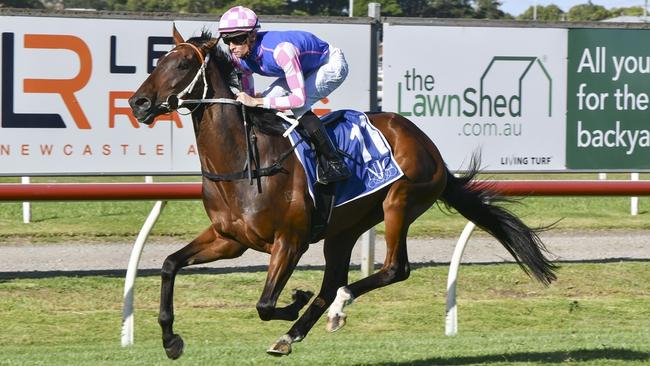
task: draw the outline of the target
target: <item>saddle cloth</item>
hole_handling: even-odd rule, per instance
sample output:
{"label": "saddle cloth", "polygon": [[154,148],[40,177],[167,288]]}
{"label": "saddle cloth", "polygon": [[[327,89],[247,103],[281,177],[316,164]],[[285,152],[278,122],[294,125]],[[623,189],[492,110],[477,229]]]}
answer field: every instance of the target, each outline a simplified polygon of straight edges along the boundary
{"label": "saddle cloth", "polygon": [[[350,110],[339,110],[321,117],[328,133],[335,145],[346,155],[343,160],[353,175],[346,180],[336,183],[334,206],[340,206],[377,191],[390,184],[403,176],[403,172],[394,159],[391,148],[382,133],[371,124],[367,115],[361,112]],[[292,145],[298,144],[294,151],[302,164],[308,180],[310,197],[315,203],[314,190],[317,178],[316,152],[306,140],[300,142],[301,136],[294,130],[289,136]]]}

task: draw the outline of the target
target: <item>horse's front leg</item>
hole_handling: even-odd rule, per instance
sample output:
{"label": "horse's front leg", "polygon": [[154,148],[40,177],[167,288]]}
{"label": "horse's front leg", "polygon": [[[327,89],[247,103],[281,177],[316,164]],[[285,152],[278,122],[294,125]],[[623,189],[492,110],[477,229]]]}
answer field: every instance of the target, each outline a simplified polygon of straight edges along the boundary
{"label": "horse's front leg", "polygon": [[162,268],[161,299],[160,304],[159,321],[162,331],[163,346],[167,355],[170,359],[178,359],[183,353],[184,343],[181,337],[173,332],[174,315],[173,310],[173,299],[174,283],[177,272],[182,268],[188,265],[206,263],[221,259],[235,258],[241,256],[248,248],[237,242],[219,236],[211,226],[189,244],[166,258]]}
{"label": "horse's front leg", "polygon": [[309,245],[307,243],[303,243],[299,240],[290,240],[282,237],[275,240],[271,250],[271,256],[265,286],[261,296],[256,306],[260,318],[265,321],[274,320],[297,320],[299,312],[309,301],[314,294],[308,291],[295,290],[293,296],[293,302],[287,306],[280,308],[276,306],[277,301],[289,278],[293,272],[300,258]]}
{"label": "horse's front leg", "polygon": [[288,240],[284,238],[278,238],[273,245],[264,289],[256,306],[260,318],[265,321],[274,320],[297,320],[299,311],[310,299],[313,293],[299,290],[294,292],[293,297],[294,302],[288,306],[280,308],[276,307],[277,301],[289,278],[293,272],[301,256],[307,249],[308,245],[300,242],[300,240]]}

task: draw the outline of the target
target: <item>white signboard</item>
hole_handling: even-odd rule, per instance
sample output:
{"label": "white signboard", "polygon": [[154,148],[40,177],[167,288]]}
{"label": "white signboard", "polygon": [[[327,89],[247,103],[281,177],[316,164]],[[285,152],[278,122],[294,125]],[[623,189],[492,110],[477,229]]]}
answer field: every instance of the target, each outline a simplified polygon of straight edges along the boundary
{"label": "white signboard", "polygon": [[542,29],[474,27],[418,26],[401,26],[384,23],[383,64],[384,68],[383,110],[397,112],[411,120],[429,136],[440,149],[451,170],[466,168],[473,150],[482,151],[482,167],[487,171],[514,171],[563,170],[565,166],[565,134],[567,29]]}
{"label": "white signboard", "polygon": [[[0,16],[2,27],[2,60],[0,98],[0,175],[77,174],[165,174],[196,173],[200,171],[190,117],[175,113],[162,116],[151,126],[140,125],[133,118],[127,100],[153,69],[158,58],[171,49],[172,20],[142,20]],[[369,49],[370,26],[366,24],[311,24],[264,23],[262,30],[279,29],[302,29],[310,31],[344,51],[351,71],[345,83],[327,99],[313,107],[320,112],[345,108],[364,110],[369,108]],[[184,37],[197,36],[204,27],[216,33],[216,21],[179,21],[177,26]],[[271,82],[260,80],[257,84],[260,88]]]}

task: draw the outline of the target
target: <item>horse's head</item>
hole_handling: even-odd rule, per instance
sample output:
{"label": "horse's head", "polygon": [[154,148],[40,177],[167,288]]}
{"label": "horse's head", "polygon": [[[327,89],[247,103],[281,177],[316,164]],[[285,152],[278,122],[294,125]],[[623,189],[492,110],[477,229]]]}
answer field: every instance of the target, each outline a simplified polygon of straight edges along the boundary
{"label": "horse's head", "polygon": [[140,123],[151,124],[156,116],[173,111],[178,107],[178,98],[193,96],[200,96],[204,88],[205,77],[201,78],[201,72],[205,76],[206,58],[213,47],[217,44],[218,40],[212,38],[209,32],[204,31],[200,37],[192,38],[186,42],[174,26],[174,39],[176,46],[159,60],[155,69],[143,83],[129,100],[129,104],[132,108],[133,114]]}

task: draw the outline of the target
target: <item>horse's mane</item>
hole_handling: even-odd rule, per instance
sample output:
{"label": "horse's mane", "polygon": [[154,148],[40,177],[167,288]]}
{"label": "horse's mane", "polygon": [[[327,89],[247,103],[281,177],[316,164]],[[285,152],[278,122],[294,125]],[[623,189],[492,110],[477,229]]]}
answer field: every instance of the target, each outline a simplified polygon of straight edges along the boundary
{"label": "horse's mane", "polygon": [[[215,39],[210,31],[202,28],[201,35],[191,38],[185,41],[205,50],[205,47],[209,47],[211,42],[215,43],[206,51],[209,52],[223,78],[226,79],[234,75],[235,71],[231,56],[226,47],[222,45]],[[251,107],[246,107],[246,112],[250,122],[260,130],[260,132],[271,135],[281,135],[285,130],[282,119],[276,115],[277,111],[263,108]],[[227,84],[232,85],[241,90],[239,79],[235,80],[225,80]]]}
{"label": "horse's mane", "polygon": [[187,40],[186,42],[194,45],[209,53],[212,58],[217,61],[216,64],[221,74],[224,78],[233,73],[234,67],[231,61],[231,57],[220,45],[217,38],[216,40],[210,31],[204,28],[199,36],[193,37]]}

